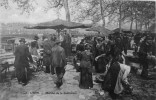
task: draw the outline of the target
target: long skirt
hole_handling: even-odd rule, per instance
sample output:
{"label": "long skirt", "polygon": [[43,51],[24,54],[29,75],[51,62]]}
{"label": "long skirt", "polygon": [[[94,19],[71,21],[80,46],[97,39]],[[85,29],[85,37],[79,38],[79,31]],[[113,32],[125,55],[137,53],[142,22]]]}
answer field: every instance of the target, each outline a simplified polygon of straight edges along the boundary
{"label": "long skirt", "polygon": [[51,61],[51,56],[47,55],[45,56],[43,56],[43,65],[46,66],[46,73],[50,73],[50,69]]}
{"label": "long skirt", "polygon": [[64,67],[56,67],[55,69],[57,77],[57,78],[55,82],[55,83],[58,88],[63,84],[62,80],[65,73],[65,71]]}
{"label": "long skirt", "polygon": [[88,89],[93,87],[92,74],[89,70],[88,68],[81,68],[80,71],[80,78],[79,87],[83,89]]}
{"label": "long skirt", "polygon": [[28,65],[26,68],[24,64],[22,67],[22,65],[18,67],[16,67],[16,75],[19,83],[22,82],[23,83],[27,83],[28,79],[28,67],[27,69]]}
{"label": "long skirt", "polygon": [[118,62],[114,62],[116,63],[113,63],[108,72],[109,74],[110,72],[111,82],[110,81],[111,85],[109,92],[111,96],[111,97],[115,98],[116,97],[116,93],[115,95],[114,91],[116,84],[118,76],[120,69],[120,64],[119,66]]}
{"label": "long skirt", "polygon": [[147,57],[142,54],[139,54],[139,57],[140,63],[143,67],[141,74],[141,76],[145,78],[148,77],[148,69],[149,65],[148,67],[148,61]]}
{"label": "long skirt", "polygon": [[98,71],[96,72],[100,73],[104,73],[106,69],[106,62],[104,57],[100,57],[97,62],[98,64]]}
{"label": "long skirt", "polygon": [[102,89],[109,92],[110,96],[113,98],[115,98],[117,96],[114,92],[114,91],[116,84],[118,76],[120,69],[120,65],[116,62],[112,64],[107,73],[104,79],[104,82],[102,84]]}

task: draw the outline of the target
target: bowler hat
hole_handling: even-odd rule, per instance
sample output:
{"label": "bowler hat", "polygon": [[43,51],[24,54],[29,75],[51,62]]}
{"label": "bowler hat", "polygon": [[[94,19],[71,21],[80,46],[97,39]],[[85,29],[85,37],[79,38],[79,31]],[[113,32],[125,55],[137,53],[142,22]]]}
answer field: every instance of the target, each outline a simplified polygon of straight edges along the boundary
{"label": "bowler hat", "polygon": [[18,41],[20,42],[24,42],[25,43],[26,42],[24,38],[22,38]]}

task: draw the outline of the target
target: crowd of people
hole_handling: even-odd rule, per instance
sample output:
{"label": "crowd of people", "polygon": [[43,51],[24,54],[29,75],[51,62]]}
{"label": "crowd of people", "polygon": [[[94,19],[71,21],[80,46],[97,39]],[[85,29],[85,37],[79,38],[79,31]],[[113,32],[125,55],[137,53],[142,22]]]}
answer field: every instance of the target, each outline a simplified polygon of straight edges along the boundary
{"label": "crowd of people", "polygon": [[[66,56],[70,54],[70,49],[69,51],[70,46],[69,41],[71,40],[67,39],[70,37],[65,33],[64,34],[64,38],[62,42],[56,35],[51,35],[47,37],[43,36],[40,40],[38,36],[35,36],[34,38],[34,42],[33,40],[30,44],[26,44],[26,42],[24,38],[21,38],[20,43],[20,45],[16,46],[15,52],[14,53],[15,57],[15,61],[14,65],[16,70],[16,75],[19,83],[23,85],[25,85],[27,84],[29,79],[28,77],[29,67],[30,65],[34,65],[34,60],[32,57],[32,55],[34,55],[39,58],[37,60],[43,62],[38,64],[42,64],[42,67],[45,66],[45,73],[51,73],[52,75],[56,74],[57,75],[57,79],[55,83],[58,88],[63,84],[62,81],[63,76],[65,72],[65,67],[67,64],[67,60]],[[40,52],[37,51],[40,49]]]}
{"label": "crowd of people", "polygon": [[[93,73],[100,73],[103,75],[101,83],[101,88],[109,93],[112,98],[116,98],[120,94],[124,92],[127,93],[132,93],[132,88],[128,81],[128,76],[132,68],[126,63],[129,61],[126,57],[128,54],[127,50],[134,50],[133,55],[139,59],[139,62],[142,66],[142,71],[141,76],[144,79],[149,79],[148,74],[149,62],[155,66],[156,64],[156,37],[151,34],[146,34],[140,33],[136,34],[132,34],[132,32],[126,33],[115,32],[115,33],[108,36],[85,36],[81,41],[76,47],[76,52],[73,58],[73,64],[77,72],[80,72],[80,76],[79,87],[83,89],[88,89],[93,88],[93,76],[92,78]],[[22,39],[20,41],[20,45],[16,47],[15,52],[15,65],[17,78],[19,83],[26,85],[28,81],[26,72],[29,65],[29,62],[33,63],[32,55],[39,55],[36,49],[43,48],[43,64],[46,68],[45,73],[51,73],[52,75],[57,74],[57,79],[55,83],[58,88],[63,84],[62,79],[65,73],[65,67],[67,64],[67,60],[68,56],[71,56],[71,38],[69,34],[65,31],[63,35],[63,39],[61,40],[55,35],[48,37],[43,37],[41,42],[36,35],[34,39],[35,41],[30,44],[30,49],[24,44],[26,40]]]}
{"label": "crowd of people", "polygon": [[[102,73],[103,75],[101,83],[101,88],[106,91],[108,91],[110,95],[114,98],[118,96],[119,94],[124,93],[132,93],[132,88],[128,81],[128,76],[131,70],[131,65],[130,67],[129,63],[131,60],[128,55],[128,50],[132,50],[134,59],[137,59],[142,67],[141,77],[144,79],[150,79],[152,78],[148,76],[148,72],[149,64],[152,64],[153,68],[154,67],[156,66],[156,52],[155,54],[156,48],[156,43],[154,34],[146,33],[140,33],[134,34],[131,32],[121,32],[123,33],[118,32],[114,32],[114,33],[106,37],[107,36],[101,37],[103,36],[97,37],[92,36],[90,37],[85,37],[77,46],[77,53],[73,61],[77,71],[81,73],[80,76],[80,88],[85,88],[89,89],[89,88],[93,87],[92,74],[93,73]],[[78,63],[76,62],[80,62],[80,64]]]}

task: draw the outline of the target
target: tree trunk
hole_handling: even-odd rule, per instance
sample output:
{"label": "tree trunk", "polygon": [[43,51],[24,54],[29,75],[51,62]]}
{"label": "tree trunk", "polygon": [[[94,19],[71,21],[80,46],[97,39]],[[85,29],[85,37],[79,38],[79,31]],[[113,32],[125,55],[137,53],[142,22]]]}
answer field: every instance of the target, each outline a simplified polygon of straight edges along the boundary
{"label": "tree trunk", "polygon": [[137,25],[138,27],[137,21],[136,19],[136,32],[138,30]]}
{"label": "tree trunk", "polygon": [[140,32],[142,30],[143,22],[144,21],[143,17],[143,13],[142,11],[142,16],[140,16],[140,21],[139,19],[140,23]]}
{"label": "tree trunk", "polygon": [[148,20],[147,28],[149,29],[150,25],[150,21]]}
{"label": "tree trunk", "polygon": [[66,14],[66,20],[70,22],[71,21],[70,17],[70,13],[68,4],[68,0],[64,0],[64,6]]}
{"label": "tree trunk", "polygon": [[131,20],[130,31],[132,31],[133,23],[134,19],[133,16],[133,7],[131,7],[131,17],[132,15]]}
{"label": "tree trunk", "polygon": [[139,27],[139,31],[143,30],[142,29],[143,23],[141,17],[138,24],[140,25],[138,25]]}
{"label": "tree trunk", "polygon": [[121,15],[122,12],[121,11],[122,7],[121,9],[122,5],[121,3],[120,5],[119,12],[120,16],[119,23],[119,29],[120,31],[119,31],[121,34],[121,29],[122,19],[121,20],[122,17],[122,13]]}
{"label": "tree trunk", "polygon": [[132,18],[130,27],[130,31],[132,31],[133,22],[133,18]]}
{"label": "tree trunk", "polygon": [[137,16],[136,11],[135,13],[135,19],[136,23],[135,21],[136,25],[136,32],[138,30],[137,25],[138,27]]}
{"label": "tree trunk", "polygon": [[[1,45],[2,40],[1,33],[3,32],[0,32],[0,50],[2,46],[2,43]],[[0,30],[3,29],[1,27],[3,27],[1,23],[0,25]]]}
{"label": "tree trunk", "polygon": [[140,29],[142,32],[142,28],[143,24],[141,21],[140,25]]}
{"label": "tree trunk", "polygon": [[103,25],[101,26],[105,27],[105,19],[103,11],[103,4],[102,0],[100,0],[100,5],[101,15],[103,23]]}
{"label": "tree trunk", "polygon": [[146,32],[148,30],[147,26],[147,22],[145,25]]}
{"label": "tree trunk", "polygon": [[[64,0],[64,6],[66,14],[66,20],[70,22],[71,22],[70,13],[69,7],[68,4],[68,0]],[[71,37],[71,32],[69,28],[67,31],[67,32]]]}

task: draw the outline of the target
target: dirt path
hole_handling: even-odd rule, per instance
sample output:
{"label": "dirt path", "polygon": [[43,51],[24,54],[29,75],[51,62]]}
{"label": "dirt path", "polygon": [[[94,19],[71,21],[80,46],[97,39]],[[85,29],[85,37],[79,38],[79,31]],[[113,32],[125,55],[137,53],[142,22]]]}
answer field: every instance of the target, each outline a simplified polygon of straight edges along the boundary
{"label": "dirt path", "polygon": [[10,81],[12,82],[7,82],[4,84],[2,85],[1,83],[0,92],[0,100],[88,100],[94,98],[95,92],[100,90],[100,85],[96,84],[93,89],[81,89],[78,87],[79,83],[78,81],[79,79],[79,74],[74,68],[73,70],[73,66],[69,65],[66,68],[66,72],[63,79],[64,83],[60,89],[57,89],[55,86],[54,81],[56,78],[56,76],[54,75],[47,74],[43,72],[34,73],[34,75],[33,77],[28,84],[29,85],[23,86],[19,85],[16,78]]}
{"label": "dirt path", "polygon": [[[91,89],[80,89],[79,86],[79,73],[74,69],[72,65],[67,65],[66,70],[63,81],[63,84],[60,89],[57,89],[55,86],[54,81],[56,78],[56,76],[54,75],[47,74],[43,72],[39,72],[33,73],[33,76],[29,83],[25,86],[21,86],[20,83],[19,85],[16,78],[14,78],[10,81],[4,83],[0,83],[0,100],[97,100],[98,97],[105,98],[104,100],[111,100],[111,98],[109,97],[107,92],[101,92],[100,87],[100,84],[94,84],[94,87]],[[156,80],[143,80],[137,75],[131,74],[131,78],[130,83],[132,85],[134,89],[133,91],[133,95],[129,96],[124,96],[117,100],[156,100]],[[151,73],[151,74],[156,76],[156,74],[155,72]],[[93,75],[93,79],[95,79],[95,75]]]}

